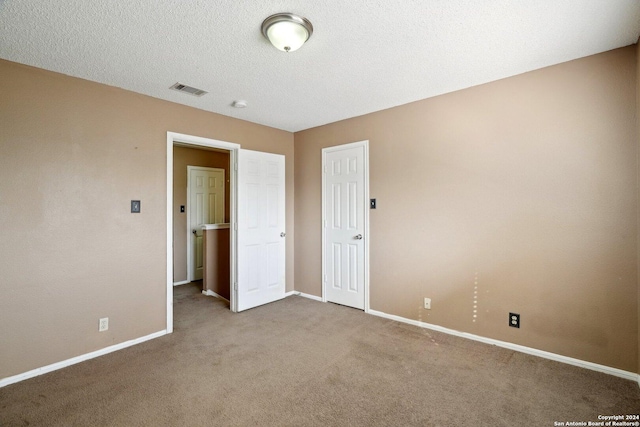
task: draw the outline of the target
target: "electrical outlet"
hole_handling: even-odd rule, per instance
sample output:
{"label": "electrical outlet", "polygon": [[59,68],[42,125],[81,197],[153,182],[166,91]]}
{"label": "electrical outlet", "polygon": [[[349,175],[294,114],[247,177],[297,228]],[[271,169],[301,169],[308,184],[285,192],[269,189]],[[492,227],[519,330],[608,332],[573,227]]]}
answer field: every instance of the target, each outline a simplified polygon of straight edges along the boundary
{"label": "electrical outlet", "polygon": [[520,328],[520,314],[513,313],[509,313],[509,326],[511,327]]}
{"label": "electrical outlet", "polygon": [[424,308],[427,309],[431,309],[431,299],[425,297],[424,300]]}
{"label": "electrical outlet", "polygon": [[108,330],[108,325],[109,319],[107,318],[103,318],[99,319],[99,332],[100,332]]}

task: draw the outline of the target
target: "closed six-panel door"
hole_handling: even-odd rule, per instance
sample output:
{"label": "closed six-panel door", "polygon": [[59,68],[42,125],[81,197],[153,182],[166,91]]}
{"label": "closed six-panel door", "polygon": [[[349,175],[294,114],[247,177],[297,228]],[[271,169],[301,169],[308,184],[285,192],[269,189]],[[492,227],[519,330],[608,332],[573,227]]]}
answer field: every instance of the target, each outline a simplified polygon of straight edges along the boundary
{"label": "closed six-panel door", "polygon": [[364,145],[354,146],[348,144],[347,148],[326,149],[324,153],[324,244],[324,264],[325,268],[323,276],[326,300],[359,309],[364,309],[365,303],[364,283],[365,229],[364,149]]}
{"label": "closed six-panel door", "polygon": [[224,169],[211,168],[188,166],[189,178],[189,209],[190,257],[190,274],[191,280],[199,280],[203,278],[204,255],[203,250],[203,234],[202,225],[206,224],[223,223],[224,219],[225,182]]}

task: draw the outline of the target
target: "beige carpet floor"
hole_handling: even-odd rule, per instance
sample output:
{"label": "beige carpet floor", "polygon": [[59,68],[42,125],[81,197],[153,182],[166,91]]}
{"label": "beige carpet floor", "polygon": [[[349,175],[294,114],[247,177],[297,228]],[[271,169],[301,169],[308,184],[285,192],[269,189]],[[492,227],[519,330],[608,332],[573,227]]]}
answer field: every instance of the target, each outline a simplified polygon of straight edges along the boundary
{"label": "beige carpet floor", "polygon": [[0,426],[358,426],[554,426],[554,422],[597,421],[597,416],[640,413],[640,387],[631,381],[371,316],[350,308],[294,297],[238,314],[231,313],[223,301],[201,295],[195,285],[185,285],[175,289],[175,333],[145,343],[0,389]]}

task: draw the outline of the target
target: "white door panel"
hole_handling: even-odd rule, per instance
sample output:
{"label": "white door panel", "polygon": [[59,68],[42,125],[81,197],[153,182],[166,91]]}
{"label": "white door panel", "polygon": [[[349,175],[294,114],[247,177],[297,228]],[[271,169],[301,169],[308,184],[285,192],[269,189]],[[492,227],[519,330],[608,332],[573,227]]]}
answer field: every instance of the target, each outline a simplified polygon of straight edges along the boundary
{"label": "white door panel", "polygon": [[189,198],[188,208],[189,214],[189,235],[190,255],[189,260],[190,280],[199,280],[203,278],[204,255],[203,250],[203,235],[202,224],[224,223],[225,169],[188,166]]}
{"label": "white door panel", "polygon": [[238,163],[238,276],[237,311],[241,311],[284,298],[285,292],[285,156],[240,149]]}
{"label": "white door panel", "polygon": [[344,148],[334,147],[324,150],[324,228],[324,287],[326,300],[360,309],[365,309],[365,243],[367,239],[365,225],[366,190],[365,185],[365,145],[350,144]]}

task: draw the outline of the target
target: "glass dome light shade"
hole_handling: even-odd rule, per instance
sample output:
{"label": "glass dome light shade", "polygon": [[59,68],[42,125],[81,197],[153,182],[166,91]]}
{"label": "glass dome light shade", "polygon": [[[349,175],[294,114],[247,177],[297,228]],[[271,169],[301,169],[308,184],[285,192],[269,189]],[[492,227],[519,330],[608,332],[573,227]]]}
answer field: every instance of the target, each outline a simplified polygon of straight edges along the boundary
{"label": "glass dome light shade", "polygon": [[313,32],[313,28],[310,22],[304,18],[288,13],[272,15],[263,22],[262,29],[263,35],[278,49],[282,51],[289,52],[299,49],[309,38]]}

